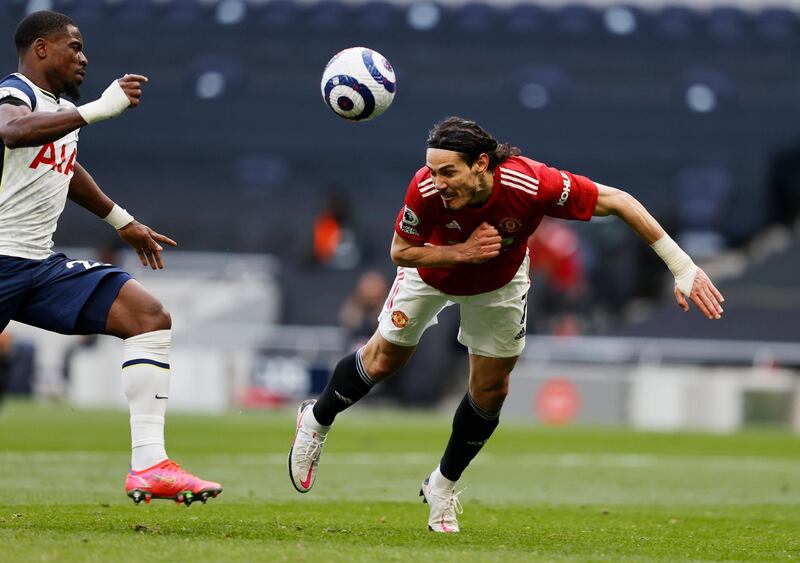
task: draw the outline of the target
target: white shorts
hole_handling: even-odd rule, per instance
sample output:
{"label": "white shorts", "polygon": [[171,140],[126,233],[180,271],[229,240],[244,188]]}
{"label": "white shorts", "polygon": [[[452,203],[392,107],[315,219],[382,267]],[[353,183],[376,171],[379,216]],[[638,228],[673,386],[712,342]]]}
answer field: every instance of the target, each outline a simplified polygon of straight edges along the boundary
{"label": "white shorts", "polygon": [[437,323],[437,314],[447,306],[454,304],[460,304],[461,320],[458,339],[473,354],[490,357],[514,357],[520,355],[525,345],[525,331],[527,311],[527,294],[530,286],[529,259],[527,255],[515,276],[508,284],[496,290],[476,295],[462,296],[448,295],[426,284],[420,277],[416,269],[399,267],[394,283],[379,318],[379,332],[387,341],[400,346],[416,346],[425,330]]}

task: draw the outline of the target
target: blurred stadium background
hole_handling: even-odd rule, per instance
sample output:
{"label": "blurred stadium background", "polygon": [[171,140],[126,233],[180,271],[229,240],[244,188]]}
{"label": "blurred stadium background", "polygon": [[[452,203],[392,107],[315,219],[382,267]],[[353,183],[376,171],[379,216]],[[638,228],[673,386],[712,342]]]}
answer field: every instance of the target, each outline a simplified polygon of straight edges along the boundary
{"label": "blurred stadium background", "polygon": [[[519,2],[366,2],[259,0],[0,0],[0,61],[8,73],[16,69],[12,30],[27,11],[50,8],[72,14],[83,32],[89,65],[83,96],[90,100],[126,71],[150,76],[141,108],[81,133],[79,159],[115,200],[143,221],[180,242],[160,272],[146,272],[105,223],[69,204],[55,236],[58,251],[122,264],[162,299],[173,316],[172,386],[167,434],[170,453],[192,471],[224,483],[226,492],[207,507],[133,506],[121,492],[130,436],[119,374],[121,343],[113,338],[66,337],[13,323],[0,338],[0,372],[13,396],[33,397],[0,404],[0,561],[152,561],[209,560],[444,561],[795,560],[800,553],[800,447],[800,247],[797,221],[800,202],[800,5],[796,0],[602,0]],[[415,493],[447,440],[453,403],[466,388],[466,352],[456,343],[457,311],[448,309],[427,335],[408,369],[380,387],[338,422],[314,494],[297,496],[286,478],[286,454],[296,402],[321,390],[336,360],[371,332],[394,272],[388,256],[393,223],[410,177],[423,161],[425,136],[432,123],[453,113],[475,119],[534,158],[627,190],[642,200],[713,278],[726,296],[724,320],[715,323],[677,310],[665,266],[617,220],[545,223],[530,245],[535,257],[528,346],[514,373],[500,429],[465,475],[463,532],[456,538],[423,533],[426,510]],[[331,114],[318,93],[322,69],[333,53],[355,44],[373,47],[394,63],[400,88],[392,108],[373,123],[348,123]]]}
{"label": "blurred stadium background", "polygon": [[[9,73],[17,68],[11,34],[26,11],[51,8],[72,15],[81,28],[89,61],[84,99],[95,98],[113,78],[132,71],[151,77],[140,109],[81,133],[79,158],[110,196],[147,224],[179,241],[180,249],[167,251],[167,270],[147,273],[118,243],[106,224],[69,204],[55,236],[57,247],[73,256],[119,261],[164,301],[174,319],[172,410],[214,413],[291,404],[323,387],[333,363],[375,327],[372,323],[394,273],[388,254],[392,225],[411,175],[422,164],[426,132],[435,121],[453,113],[477,120],[500,139],[521,147],[526,155],[634,193],[717,282],[726,297],[724,320],[711,323],[695,313],[683,315],[672,302],[670,276],[658,259],[617,220],[595,220],[588,224],[549,223],[531,244],[535,262],[528,347],[513,377],[505,417],[544,423],[623,425],[643,429],[732,432],[752,423],[800,431],[800,250],[797,218],[800,211],[800,12],[795,1],[600,2],[297,2],[289,0],[7,0],[0,4],[0,61]],[[2,345],[10,393],[63,398],[75,407],[126,406],[117,373],[122,345],[115,339],[64,337],[12,323]],[[382,52],[396,68],[399,91],[392,108],[375,122],[353,124],[335,117],[320,99],[319,80],[326,61],[341,48],[363,44]],[[467,356],[455,341],[457,314],[449,309],[425,338],[412,365],[369,400],[387,405],[437,406],[464,392]]]}

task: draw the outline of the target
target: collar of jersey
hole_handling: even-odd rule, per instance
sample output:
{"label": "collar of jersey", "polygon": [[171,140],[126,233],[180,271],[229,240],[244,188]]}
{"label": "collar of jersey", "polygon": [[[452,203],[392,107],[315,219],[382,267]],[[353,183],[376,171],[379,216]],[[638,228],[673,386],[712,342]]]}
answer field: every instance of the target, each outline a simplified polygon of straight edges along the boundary
{"label": "collar of jersey", "polygon": [[40,92],[44,95],[50,98],[57,103],[59,103],[61,98],[39,87],[34,83],[27,77],[21,73],[13,73],[23,79],[27,82],[27,83]]}

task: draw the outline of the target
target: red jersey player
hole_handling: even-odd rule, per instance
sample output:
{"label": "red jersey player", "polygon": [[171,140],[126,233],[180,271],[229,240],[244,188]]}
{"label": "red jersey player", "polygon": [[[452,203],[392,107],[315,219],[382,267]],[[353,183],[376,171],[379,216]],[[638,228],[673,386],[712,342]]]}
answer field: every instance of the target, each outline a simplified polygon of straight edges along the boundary
{"label": "red jersey player", "polygon": [[688,310],[687,296],[708,319],[721,319],[723,298],[703,271],[685,254],[638,201],[625,192],[523,157],[518,148],[499,143],[475,122],[453,116],[437,124],[428,134],[426,164],[413,176],[395,226],[391,255],[399,270],[380,317],[379,328],[364,347],[340,361],[319,400],[303,401],[298,412],[297,428],[289,459],[289,470],[293,485],[299,492],[308,492],[314,483],[322,447],[336,415],[364,396],[374,384],[390,375],[407,363],[426,328],[435,323],[438,312],[451,303],[460,305],[461,323],[458,340],[468,348],[470,364],[469,389],[455,413],[452,432],[439,466],[423,481],[421,495],[430,506],[428,528],[437,532],[457,532],[461,507],[454,484],[497,427],[511,372],[524,347],[529,264],[526,241],[545,215],[569,219],[588,220],[593,216],[614,214],[627,223],[663,260],[676,278],[675,299],[684,310]]}
{"label": "red jersey player", "polygon": [[451,246],[466,242],[471,234],[483,223],[493,226],[501,237],[500,253],[492,262],[490,268],[480,264],[462,262],[447,266],[418,268],[419,276],[428,284],[450,295],[473,295],[495,290],[507,284],[511,280],[526,256],[527,241],[545,215],[568,219],[589,220],[594,212],[598,190],[594,183],[587,178],[554,169],[522,156],[513,155],[494,168],[491,177],[491,189],[487,190],[486,200],[478,207],[467,205],[456,207],[449,203],[447,191],[440,192],[435,185],[431,169],[423,167],[416,173],[407,190],[405,204],[397,219],[395,230],[399,237],[414,246],[429,244],[440,246]]}

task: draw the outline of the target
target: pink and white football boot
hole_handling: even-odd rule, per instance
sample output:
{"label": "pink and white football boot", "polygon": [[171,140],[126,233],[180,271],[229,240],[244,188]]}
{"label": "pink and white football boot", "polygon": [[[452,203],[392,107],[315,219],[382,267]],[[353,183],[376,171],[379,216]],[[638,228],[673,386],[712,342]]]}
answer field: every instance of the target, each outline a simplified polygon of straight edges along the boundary
{"label": "pink and white football boot", "polygon": [[182,469],[176,462],[167,459],[151,467],[140,471],[130,471],[126,480],[126,493],[138,505],[142,500],[148,505],[152,499],[168,499],[190,506],[193,501],[199,501],[206,503],[207,499],[215,497],[222,492],[222,487],[219,483],[202,480]]}

